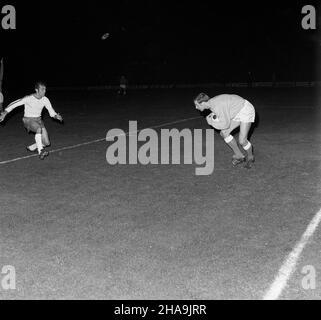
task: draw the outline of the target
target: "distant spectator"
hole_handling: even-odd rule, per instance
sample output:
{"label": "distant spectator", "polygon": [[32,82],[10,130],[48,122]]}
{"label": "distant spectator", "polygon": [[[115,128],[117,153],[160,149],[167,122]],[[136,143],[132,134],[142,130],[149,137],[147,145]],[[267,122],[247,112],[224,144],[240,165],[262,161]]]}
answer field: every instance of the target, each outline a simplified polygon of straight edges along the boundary
{"label": "distant spectator", "polygon": [[128,81],[124,75],[123,74],[120,78],[120,81],[118,93],[120,95],[126,95],[127,91],[127,89]]}
{"label": "distant spectator", "polygon": [[251,71],[248,71],[247,76],[247,80],[248,86],[250,89],[253,85],[254,79],[253,75]]}

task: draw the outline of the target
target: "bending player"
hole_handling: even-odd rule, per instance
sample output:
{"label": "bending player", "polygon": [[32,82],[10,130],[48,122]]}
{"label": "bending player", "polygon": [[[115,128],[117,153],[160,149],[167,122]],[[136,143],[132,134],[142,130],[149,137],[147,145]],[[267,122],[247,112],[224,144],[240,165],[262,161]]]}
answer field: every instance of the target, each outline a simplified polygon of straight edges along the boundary
{"label": "bending player", "polygon": [[[205,93],[201,93],[194,99],[194,103],[197,110],[203,111],[209,109],[211,112],[206,118],[209,125],[220,131],[220,134],[226,143],[230,146],[234,153],[232,163],[234,166],[245,162],[245,167],[250,169],[255,160],[253,153],[253,148],[251,144],[248,140],[248,134],[252,124],[255,120],[255,110],[252,104],[238,95],[224,94],[216,96],[210,99]],[[238,146],[237,142],[231,134],[238,127],[240,128],[239,137],[239,143],[246,152],[246,158]]]}
{"label": "bending player", "polygon": [[35,135],[35,143],[25,148],[32,153],[37,151],[41,160],[42,160],[49,155],[49,152],[45,151],[45,147],[49,146],[50,142],[48,134],[41,117],[42,111],[44,107],[47,109],[51,117],[61,122],[63,121],[61,115],[55,112],[49,100],[45,95],[46,91],[46,84],[42,82],[38,82],[35,86],[35,93],[18,100],[12,103],[1,113],[0,118],[0,123],[5,119],[6,115],[14,109],[19,106],[24,105],[24,115],[23,120],[24,126],[28,132],[33,132]]}

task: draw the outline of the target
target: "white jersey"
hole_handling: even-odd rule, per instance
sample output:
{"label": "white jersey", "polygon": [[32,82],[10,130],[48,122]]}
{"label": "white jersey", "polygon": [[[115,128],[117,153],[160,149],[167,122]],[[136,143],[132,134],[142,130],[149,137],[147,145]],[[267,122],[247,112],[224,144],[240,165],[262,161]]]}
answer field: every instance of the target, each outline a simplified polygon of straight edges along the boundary
{"label": "white jersey", "polygon": [[44,107],[47,109],[51,117],[55,117],[57,114],[53,108],[48,98],[43,96],[40,100],[33,95],[29,95],[10,104],[5,110],[5,111],[10,112],[17,107],[23,105],[25,106],[24,111],[24,117],[41,117],[42,111]]}

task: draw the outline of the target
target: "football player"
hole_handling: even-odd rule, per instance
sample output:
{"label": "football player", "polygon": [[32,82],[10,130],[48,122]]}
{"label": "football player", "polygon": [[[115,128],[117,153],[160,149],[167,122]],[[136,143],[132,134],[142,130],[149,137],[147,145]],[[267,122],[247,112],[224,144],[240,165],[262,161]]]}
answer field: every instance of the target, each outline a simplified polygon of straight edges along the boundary
{"label": "football player", "polygon": [[26,147],[28,151],[33,152],[38,152],[40,160],[42,160],[49,155],[49,152],[45,150],[45,147],[49,146],[50,142],[48,134],[41,117],[42,111],[44,107],[46,108],[49,113],[51,117],[61,122],[64,120],[61,115],[55,112],[48,98],[45,96],[46,92],[46,84],[43,82],[37,82],[35,85],[35,93],[27,96],[12,103],[7,106],[0,116],[0,123],[4,120],[7,114],[19,106],[24,105],[24,115],[23,120],[24,126],[28,133],[31,132],[35,134],[35,143],[27,147]]}
{"label": "football player", "polygon": [[[220,130],[220,135],[231,148],[234,152],[232,160],[234,166],[244,162],[246,168],[251,168],[255,160],[253,153],[253,148],[251,144],[248,140],[248,134],[252,124],[255,120],[255,110],[253,105],[245,99],[237,95],[231,94],[223,94],[211,98],[204,93],[200,93],[194,100],[194,102],[196,109],[202,112],[207,109],[212,112],[206,117],[206,119],[209,125],[218,130]],[[246,152],[246,157],[241,151],[236,140],[231,134],[238,126],[240,130],[239,135],[239,143]]]}
{"label": "football player", "polygon": [[124,75],[123,74],[120,78],[120,81],[118,93],[120,95],[126,95],[127,91],[127,89],[128,81]]}

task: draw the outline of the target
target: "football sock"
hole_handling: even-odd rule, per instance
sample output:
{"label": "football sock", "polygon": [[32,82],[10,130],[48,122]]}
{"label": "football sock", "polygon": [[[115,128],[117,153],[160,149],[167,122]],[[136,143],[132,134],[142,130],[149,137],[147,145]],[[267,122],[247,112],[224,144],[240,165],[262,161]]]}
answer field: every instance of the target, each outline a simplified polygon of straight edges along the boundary
{"label": "football sock", "polygon": [[247,152],[248,158],[253,158],[253,148],[250,142],[247,142],[247,144],[243,146],[243,149]]}
{"label": "football sock", "polygon": [[33,144],[29,146],[28,147],[29,150],[31,151],[35,151],[37,148],[37,144],[35,144],[37,143]]}
{"label": "football sock", "polygon": [[35,137],[37,147],[39,155],[40,153],[41,152],[43,148],[42,139],[42,135],[40,134],[36,134]]}
{"label": "football sock", "polygon": [[230,147],[233,150],[236,157],[237,158],[243,158],[244,156],[240,149],[239,149],[238,145],[236,141],[232,135],[229,136],[224,139],[224,140]]}

